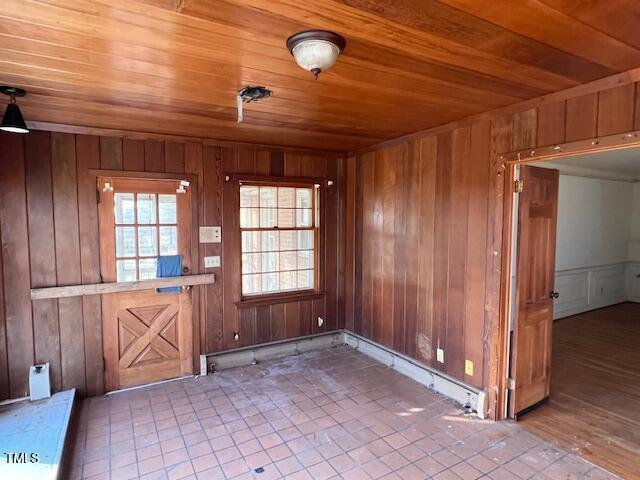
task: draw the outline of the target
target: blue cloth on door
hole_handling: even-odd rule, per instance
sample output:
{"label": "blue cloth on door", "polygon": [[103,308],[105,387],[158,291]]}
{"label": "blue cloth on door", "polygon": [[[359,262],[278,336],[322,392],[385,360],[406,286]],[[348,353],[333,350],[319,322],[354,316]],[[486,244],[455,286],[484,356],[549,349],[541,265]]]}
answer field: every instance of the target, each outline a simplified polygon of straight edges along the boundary
{"label": "blue cloth on door", "polygon": [[[183,259],[181,255],[172,255],[170,256],[159,256],[157,260],[157,270],[156,274],[157,278],[182,276],[182,265]],[[165,287],[156,289],[158,293],[178,293],[181,291],[181,287]]]}

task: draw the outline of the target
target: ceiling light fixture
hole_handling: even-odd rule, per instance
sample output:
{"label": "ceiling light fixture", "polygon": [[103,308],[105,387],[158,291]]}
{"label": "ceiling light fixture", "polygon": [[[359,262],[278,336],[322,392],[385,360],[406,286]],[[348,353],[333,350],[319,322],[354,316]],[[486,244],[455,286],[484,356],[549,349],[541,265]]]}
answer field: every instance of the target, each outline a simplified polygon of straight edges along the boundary
{"label": "ceiling light fixture", "polygon": [[25,134],[29,132],[21,112],[16,102],[15,98],[25,96],[27,91],[19,88],[7,86],[0,86],[0,93],[10,96],[10,103],[8,104],[0,126],[0,130],[12,133],[16,133]]}
{"label": "ceiling light fixture", "polygon": [[319,74],[333,66],[336,62],[338,57],[346,46],[346,40],[338,34],[333,32],[321,30],[309,30],[295,34],[288,38],[287,43],[287,47],[300,67],[313,73],[315,79],[317,79]]}

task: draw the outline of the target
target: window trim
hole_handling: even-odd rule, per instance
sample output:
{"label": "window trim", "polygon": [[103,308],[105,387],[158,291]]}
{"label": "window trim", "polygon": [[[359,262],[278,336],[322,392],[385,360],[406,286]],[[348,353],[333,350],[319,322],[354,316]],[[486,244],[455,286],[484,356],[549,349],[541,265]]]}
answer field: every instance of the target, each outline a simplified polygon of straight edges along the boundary
{"label": "window trim", "polygon": [[[306,177],[279,177],[248,175],[231,175],[226,177],[227,181],[233,182],[237,206],[234,216],[236,218],[235,237],[239,245],[236,263],[238,270],[238,283],[239,300],[233,303],[239,308],[246,308],[256,306],[284,303],[291,301],[320,298],[324,296],[324,278],[322,264],[324,260],[324,206],[326,179]],[[314,279],[314,287],[310,289],[248,295],[244,295],[242,289],[242,229],[240,225],[240,185],[279,187],[310,188],[314,191],[313,203],[314,227],[314,265],[313,269]],[[317,189],[317,200],[315,193]],[[308,230],[306,227],[301,230]]]}

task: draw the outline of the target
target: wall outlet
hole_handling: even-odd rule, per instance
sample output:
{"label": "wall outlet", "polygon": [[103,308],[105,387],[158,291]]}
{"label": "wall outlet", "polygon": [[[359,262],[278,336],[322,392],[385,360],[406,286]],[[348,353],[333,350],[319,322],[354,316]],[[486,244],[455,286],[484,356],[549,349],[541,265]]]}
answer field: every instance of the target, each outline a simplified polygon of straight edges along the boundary
{"label": "wall outlet", "polygon": [[199,239],[200,243],[221,243],[221,226],[205,226],[199,228]]}
{"label": "wall outlet", "polygon": [[473,376],[474,369],[474,365],[472,361],[470,360],[465,360],[465,374],[469,376]]}
{"label": "wall outlet", "polygon": [[437,348],[437,361],[441,363],[444,363],[444,353],[443,349],[439,348]]}
{"label": "wall outlet", "polygon": [[220,267],[220,256],[205,256],[204,259],[204,264],[205,268],[211,268]]}
{"label": "wall outlet", "polygon": [[318,317],[318,326],[321,327],[324,325],[324,319],[322,317]]}

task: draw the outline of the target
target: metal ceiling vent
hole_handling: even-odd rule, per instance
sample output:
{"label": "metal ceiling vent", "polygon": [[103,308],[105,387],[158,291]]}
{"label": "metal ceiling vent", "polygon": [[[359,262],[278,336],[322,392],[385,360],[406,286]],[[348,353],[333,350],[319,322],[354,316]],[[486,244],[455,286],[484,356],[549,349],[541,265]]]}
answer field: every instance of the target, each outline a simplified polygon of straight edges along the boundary
{"label": "metal ceiling vent", "polygon": [[243,121],[243,103],[249,103],[260,100],[264,98],[272,96],[272,91],[263,86],[247,86],[242,89],[238,91],[237,100],[237,105],[238,115],[237,122],[240,123]]}

